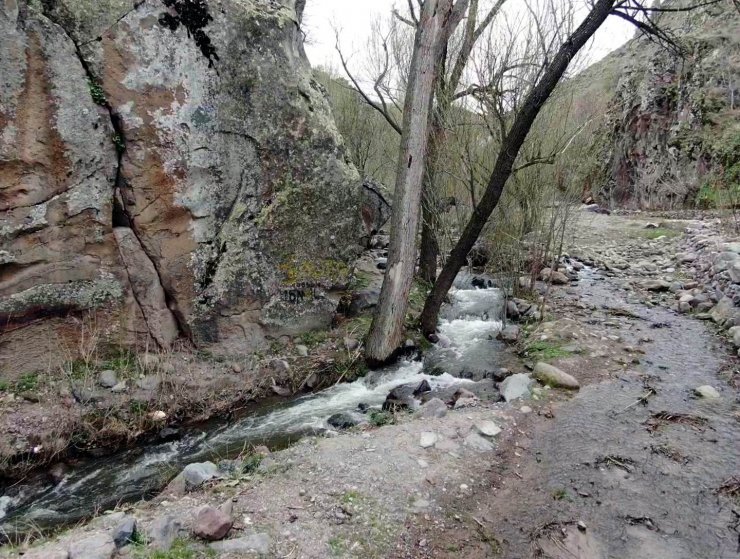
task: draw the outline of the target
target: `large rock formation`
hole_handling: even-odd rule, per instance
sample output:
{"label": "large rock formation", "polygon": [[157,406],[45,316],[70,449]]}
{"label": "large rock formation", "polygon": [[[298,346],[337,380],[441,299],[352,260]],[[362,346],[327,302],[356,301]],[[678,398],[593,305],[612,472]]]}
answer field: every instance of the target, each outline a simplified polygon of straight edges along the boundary
{"label": "large rock formation", "polygon": [[321,88],[313,79],[302,49],[301,0],[0,0],[0,368],[19,370],[38,366],[53,348],[74,354],[83,331],[114,344],[155,343],[166,348],[179,336],[220,352],[247,352],[264,344],[266,337],[299,332],[327,324],[337,304],[331,292],[344,284],[362,239],[361,182],[344,153]]}
{"label": "large rock formation", "polygon": [[[625,56],[629,62],[616,85],[616,93],[606,126],[609,152],[608,179],[600,191],[600,197],[615,204],[642,207],[679,207],[694,203],[701,186],[726,172],[734,149],[735,164],[740,160],[740,102],[738,96],[740,85],[740,15],[731,1],[688,12],[666,12],[657,17],[657,23],[675,37],[683,52],[664,47],[643,37],[633,41],[613,57]],[[674,8],[689,4],[688,0],[673,0],[665,5]]]}
{"label": "large rock formation", "polygon": [[[693,206],[702,191],[722,182],[740,158],[740,14],[731,0],[724,0],[696,10],[656,13],[651,17],[682,47],[679,51],[640,34],[616,51],[580,74],[563,88],[572,119],[593,124],[576,140],[592,147],[590,156],[580,161],[580,178],[586,191],[605,205],[641,208],[663,208]],[[670,10],[697,4],[696,0],[666,0],[662,6]]]}

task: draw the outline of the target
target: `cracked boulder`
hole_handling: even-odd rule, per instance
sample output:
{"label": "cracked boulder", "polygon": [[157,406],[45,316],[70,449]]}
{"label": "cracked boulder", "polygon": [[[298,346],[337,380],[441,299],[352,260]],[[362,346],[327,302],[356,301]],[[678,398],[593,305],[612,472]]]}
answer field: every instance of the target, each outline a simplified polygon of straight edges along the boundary
{"label": "cracked boulder", "polygon": [[313,77],[303,51],[300,24],[302,2],[263,0],[163,0],[47,1],[8,0],[0,3],[0,226],[0,308],[3,341],[14,338],[13,355],[25,354],[34,361],[27,339],[59,337],[40,334],[54,323],[73,341],[87,312],[110,315],[103,323],[118,344],[147,337],[166,347],[177,334],[220,354],[243,353],[263,347],[271,337],[302,332],[329,325],[363,237],[363,183],[349,161],[323,92]]}

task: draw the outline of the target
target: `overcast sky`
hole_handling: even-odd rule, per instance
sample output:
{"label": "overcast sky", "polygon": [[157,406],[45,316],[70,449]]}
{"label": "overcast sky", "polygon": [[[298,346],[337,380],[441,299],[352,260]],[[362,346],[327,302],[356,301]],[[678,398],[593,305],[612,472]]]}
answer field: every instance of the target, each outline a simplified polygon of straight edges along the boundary
{"label": "overcast sky", "polygon": [[[323,65],[339,69],[340,63],[334,48],[335,40],[333,26],[339,27],[342,47],[348,52],[361,57],[363,47],[368,37],[370,23],[375,16],[389,14],[394,4],[398,4],[399,0],[307,0],[303,25],[308,37],[306,52],[313,66]],[[591,61],[596,61],[620,46],[634,35],[634,29],[628,22],[612,16],[597,34],[590,52]],[[523,0],[510,0],[517,3]]]}

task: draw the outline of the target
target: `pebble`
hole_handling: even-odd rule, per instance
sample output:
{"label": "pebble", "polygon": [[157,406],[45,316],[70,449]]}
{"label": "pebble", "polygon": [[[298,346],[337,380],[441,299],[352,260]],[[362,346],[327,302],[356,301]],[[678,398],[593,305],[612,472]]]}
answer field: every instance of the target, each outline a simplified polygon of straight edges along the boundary
{"label": "pebble", "polygon": [[422,432],[420,438],[420,443],[419,443],[422,448],[429,448],[435,445],[438,441],[439,437],[436,433],[432,432]]}

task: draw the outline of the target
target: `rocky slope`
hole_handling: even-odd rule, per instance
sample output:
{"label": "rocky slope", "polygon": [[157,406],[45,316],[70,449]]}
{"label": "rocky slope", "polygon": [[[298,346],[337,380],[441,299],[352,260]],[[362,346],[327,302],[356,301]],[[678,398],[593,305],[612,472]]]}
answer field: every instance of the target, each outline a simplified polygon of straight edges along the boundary
{"label": "rocky slope", "polygon": [[345,283],[363,237],[361,181],[346,156],[320,86],[314,81],[302,49],[301,0],[104,0],[4,0],[0,5],[0,368],[6,378],[74,356],[91,339],[115,345],[168,348],[179,339],[216,353],[245,353],[264,347],[268,338],[328,325],[338,300],[331,292]]}
{"label": "rocky slope", "polygon": [[[583,140],[593,145],[583,187],[600,202],[611,206],[657,208],[692,206],[698,200],[706,204],[718,203],[716,189],[725,190],[736,197],[732,185],[737,183],[737,170],[731,170],[740,160],[740,104],[738,100],[738,84],[740,80],[740,14],[732,2],[721,2],[694,11],[654,14],[655,22],[672,36],[683,51],[669,49],[644,36],[639,36],[575,78],[567,90],[573,93],[573,116],[584,121],[592,119],[599,123],[594,134]],[[674,9],[691,4],[686,0],[665,0],[664,8]]]}

